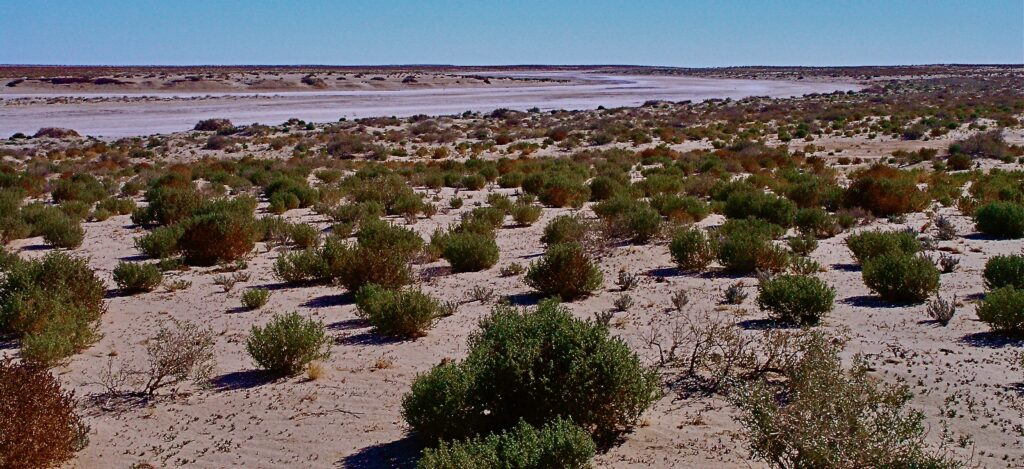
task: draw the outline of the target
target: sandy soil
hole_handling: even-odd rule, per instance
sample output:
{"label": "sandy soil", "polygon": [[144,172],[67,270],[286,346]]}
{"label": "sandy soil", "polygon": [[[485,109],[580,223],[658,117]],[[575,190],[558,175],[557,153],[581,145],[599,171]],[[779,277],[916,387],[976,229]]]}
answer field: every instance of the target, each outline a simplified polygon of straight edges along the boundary
{"label": "sandy soil", "polygon": [[205,118],[228,118],[237,125],[254,123],[275,124],[294,118],[315,122],[331,122],[343,118],[457,114],[467,111],[489,111],[499,108],[525,110],[530,108],[575,110],[638,105],[650,100],[680,101],[757,96],[785,97],[859,89],[860,85],[850,82],[749,80],[676,76],[636,76],[594,72],[544,72],[506,74],[518,79],[512,87],[504,83],[473,87],[449,85],[418,89],[335,91],[331,90],[277,91],[269,94],[248,92],[192,93],[159,93],[147,98],[124,98],[122,93],[101,93],[64,92],[60,98],[53,94],[0,94],[0,136],[20,132],[31,134],[40,128],[56,126],[74,129],[84,135],[119,137],[183,131]]}

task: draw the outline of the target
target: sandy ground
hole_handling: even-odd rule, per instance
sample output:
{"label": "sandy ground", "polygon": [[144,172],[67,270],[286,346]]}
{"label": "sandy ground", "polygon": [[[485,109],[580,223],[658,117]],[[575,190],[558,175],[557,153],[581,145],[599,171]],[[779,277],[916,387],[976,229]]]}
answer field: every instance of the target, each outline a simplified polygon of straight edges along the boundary
{"label": "sandy ground", "polygon": [[[171,274],[168,280],[192,281],[191,287],[171,293],[160,291],[128,297],[112,294],[100,326],[103,339],[54,372],[82,398],[100,392],[99,375],[109,362],[140,366],[145,354],[142,342],[169,318],[191,320],[215,331],[217,363],[212,390],[183,389],[183,394],[147,405],[112,411],[86,406],[92,442],[69,467],[86,468],[126,467],[140,462],[169,467],[384,467],[406,464],[416,447],[400,414],[400,401],[412,379],[443,359],[464,357],[466,339],[490,305],[464,303],[455,315],[440,320],[427,336],[413,341],[381,341],[355,313],[355,307],[342,289],[333,286],[287,287],[272,276],[272,264],[283,248],[269,250],[261,244],[246,270],[252,277],[228,292],[213,283],[214,272],[204,267]],[[962,259],[958,272],[942,275],[942,294],[963,302],[950,326],[943,328],[926,321],[924,306],[890,307],[874,299],[843,243],[846,234],[822,241],[812,257],[828,270],[820,276],[838,290],[836,306],[823,328],[836,331],[848,330],[852,339],[845,355],[865,354],[882,379],[906,381],[917,395],[912,404],[928,417],[929,439],[937,445],[947,424],[955,435],[970,434],[973,439],[955,451],[983,467],[1020,467],[1024,462],[1024,374],[1012,360],[1021,344],[1001,340],[987,333],[988,327],[976,320],[973,304],[982,292],[981,271],[988,257],[1020,251],[1020,240],[996,241],[974,235],[971,221],[953,209],[940,207],[939,212],[953,217],[962,237],[939,245]],[[613,247],[600,260],[606,286],[596,296],[568,305],[581,319],[611,308],[618,291],[612,282],[621,268],[642,275],[632,310],[615,314],[613,333],[623,338],[650,364],[656,355],[643,339],[652,328],[668,330],[684,315],[716,310],[740,322],[764,318],[753,303],[756,279],[682,274],[675,270],[664,242],[644,246]],[[620,445],[595,459],[597,467],[761,467],[748,459],[729,406],[718,397],[684,399],[670,391],[645,414],[641,425]],[[303,377],[273,382],[261,381],[243,347],[249,327],[266,322],[273,313],[294,310],[323,321],[336,341],[325,377],[312,382]],[[539,239],[545,222],[570,209],[545,209],[540,221],[527,229],[507,226],[497,234],[502,257],[497,266],[484,272],[451,274],[444,261],[418,266],[424,291],[444,299],[463,299],[473,286],[486,286],[527,306],[535,301],[520,277],[499,277],[498,269],[513,262],[526,265],[544,251]],[[142,234],[125,215],[87,225],[86,243],[73,253],[90,256],[90,263],[113,289],[110,273],[119,260],[140,258],[131,241]],[[488,190],[458,193],[467,200],[462,209],[446,211],[411,226],[425,237],[485,200]],[[274,290],[268,305],[258,312],[240,309],[239,292],[256,285]],[[722,289],[741,281],[752,295],[739,306],[719,305]],[[41,256],[47,249],[38,238],[12,243],[25,256]],[[690,291],[691,304],[683,314],[671,309],[670,295],[681,288]],[[920,228],[927,219],[916,213],[900,226],[881,221],[867,228]],[[328,226],[323,217],[295,209],[288,218]],[[440,193],[442,207],[454,193],[448,188]],[[717,225],[723,218],[712,215],[701,226]]]}
{"label": "sandy ground", "polygon": [[328,90],[305,91],[206,93],[161,93],[150,99],[121,99],[122,94],[63,93],[68,98],[103,98],[67,103],[51,94],[0,94],[0,135],[5,136],[20,132],[31,134],[42,127],[63,127],[73,129],[84,135],[119,137],[174,132],[190,129],[199,120],[218,117],[227,118],[237,125],[254,123],[275,124],[294,118],[315,122],[330,122],[343,118],[457,114],[467,111],[489,111],[499,108],[525,110],[530,108],[575,110],[638,105],[650,100],[684,101],[755,96],[786,97],[859,89],[860,85],[843,82],[748,80],[670,76],[637,76],[580,72],[519,72],[514,77],[564,81],[526,85],[517,81],[514,87],[498,84],[485,87],[442,86],[420,89],[336,91]]}

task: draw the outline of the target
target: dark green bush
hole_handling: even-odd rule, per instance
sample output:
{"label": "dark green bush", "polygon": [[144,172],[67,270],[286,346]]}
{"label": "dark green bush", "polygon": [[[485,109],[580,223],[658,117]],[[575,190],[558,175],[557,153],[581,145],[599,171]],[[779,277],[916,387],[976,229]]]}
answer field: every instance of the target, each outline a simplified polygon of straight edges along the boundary
{"label": "dark green bush", "polygon": [[56,248],[74,249],[82,245],[85,234],[80,222],[65,215],[49,218],[38,227],[41,232],[44,241],[48,244]]}
{"label": "dark green bush", "polygon": [[383,220],[376,219],[366,221],[362,224],[356,237],[359,245],[366,248],[379,251],[392,250],[407,258],[413,256],[423,248],[423,239],[413,230],[392,224]]}
{"label": "dark green bush", "polygon": [[683,197],[673,194],[663,194],[652,197],[650,201],[651,206],[657,210],[659,214],[673,221],[680,222],[698,222],[707,217],[710,212],[710,206],[705,202],[697,198],[688,196]]}
{"label": "dark green bush", "polygon": [[727,199],[723,211],[727,217],[735,219],[743,219],[751,217],[759,218],[782,227],[792,226],[797,209],[796,205],[790,200],[770,194],[758,191],[738,191],[731,194]]}
{"label": "dark green bush", "polygon": [[645,369],[621,339],[610,336],[607,329],[592,322],[575,319],[569,310],[552,300],[545,300],[534,311],[520,310],[507,305],[498,305],[480,325],[481,330],[470,337],[468,357],[459,363],[442,363],[414,380],[410,391],[403,399],[403,417],[420,437],[430,442],[476,436],[513,428],[521,420],[538,428],[560,417],[572,420],[600,442],[609,442],[618,434],[634,425],[643,411],[656,400],[660,390],[659,378],[653,370]]}
{"label": "dark green bush", "polygon": [[241,295],[241,304],[248,309],[253,310],[258,309],[265,305],[269,300],[271,294],[270,290],[263,288],[250,288]]}
{"label": "dark green bush", "polygon": [[486,235],[470,232],[455,232],[447,235],[444,242],[442,257],[449,262],[455,272],[473,272],[488,269],[497,263],[499,256],[499,249],[494,239]]}
{"label": "dark green bush", "polygon": [[530,226],[539,219],[542,211],[541,207],[535,205],[517,204],[511,208],[511,216],[518,226]]}
{"label": "dark green bush", "polygon": [[975,223],[978,230],[983,233],[1000,239],[1018,239],[1024,237],[1024,205],[1011,202],[1001,202],[997,201],[985,205],[977,209],[974,214]]}
{"label": "dark green bush", "polygon": [[313,361],[329,357],[331,338],[326,334],[324,326],[321,322],[305,318],[296,312],[282,315],[276,313],[265,327],[253,326],[247,339],[246,347],[249,354],[262,369],[279,376],[291,376],[301,372]]}
{"label": "dark green bush", "polygon": [[841,228],[835,218],[826,211],[820,208],[806,208],[798,211],[795,217],[795,225],[802,234],[819,238],[829,237],[839,233]]}
{"label": "dark green bush", "polygon": [[397,250],[378,250],[362,246],[349,246],[341,242],[327,242],[321,252],[327,269],[328,279],[336,279],[351,292],[356,292],[363,286],[369,284],[376,284],[386,288],[398,288],[411,282],[412,276],[407,257]]}
{"label": "dark green bush", "polygon": [[136,248],[148,257],[160,259],[171,257],[179,252],[178,242],[182,235],[184,230],[180,225],[160,226],[140,238],[136,238],[135,243]]}
{"label": "dark green bush", "polygon": [[372,284],[368,284],[359,289],[356,295],[356,300],[359,316],[369,321],[378,333],[388,336],[406,338],[414,338],[424,336],[435,320],[441,316],[441,309],[439,303],[429,295],[417,290],[388,290]]}
{"label": "dark green bush", "polygon": [[757,303],[760,308],[768,311],[771,319],[785,323],[801,326],[810,326],[817,325],[821,319],[832,310],[836,293],[834,289],[818,278],[804,275],[779,275],[764,281],[759,285],[759,293],[757,299]]}
{"label": "dark green bush", "polygon": [[717,244],[718,259],[726,271],[738,274],[749,274],[757,271],[778,272],[785,270],[789,263],[789,254],[783,249],[773,244],[771,237],[774,231],[771,224],[760,222],[756,219],[741,219],[732,224],[726,224],[720,231],[721,236]]}
{"label": "dark green bush", "polygon": [[1005,333],[1019,335],[1024,334],[1024,289],[1017,289],[1012,286],[1005,286],[986,293],[984,299],[979,305],[977,309],[978,318],[989,325],[994,330]]}
{"label": "dark green bush", "polygon": [[989,259],[986,263],[983,275],[986,288],[992,290],[1007,286],[1011,286],[1024,291],[1024,255],[1000,255]]}
{"label": "dark green bush", "polygon": [[921,244],[913,231],[864,231],[850,236],[846,240],[847,246],[859,263],[864,263],[876,257],[888,254],[912,255],[921,250]]}
{"label": "dark green bush", "polygon": [[292,284],[327,281],[331,279],[331,275],[327,262],[323,256],[323,250],[310,248],[303,250],[282,253],[274,263],[274,272],[277,277],[285,282]]}
{"label": "dark green bush", "polygon": [[703,270],[716,258],[716,247],[714,242],[705,235],[703,231],[695,228],[679,230],[673,236],[669,246],[669,250],[673,259],[681,270],[688,271]]}
{"label": "dark green bush", "polygon": [[550,245],[563,243],[582,242],[586,237],[588,230],[587,222],[580,216],[576,215],[561,215],[552,219],[545,227],[541,240],[545,244]]}
{"label": "dark green bush", "polygon": [[107,196],[107,192],[103,185],[94,176],[84,173],[75,173],[70,178],[57,180],[52,193],[53,200],[58,203],[66,201],[76,201],[91,204],[103,199]]}
{"label": "dark green bush", "polygon": [[602,286],[603,276],[600,270],[592,261],[580,245],[576,243],[563,243],[549,246],[543,257],[529,266],[525,279],[527,284],[546,296],[557,296],[564,301],[570,301],[587,296]]}
{"label": "dark green bush", "polygon": [[556,419],[538,429],[524,422],[506,431],[449,443],[443,442],[436,448],[426,448],[417,466],[420,469],[527,468],[552,468],[581,469],[587,467],[596,450],[593,440],[586,431],[568,420]]}
{"label": "dark green bush", "polygon": [[154,290],[163,281],[163,274],[155,264],[146,264],[126,262],[121,261],[113,271],[113,279],[121,291],[128,294],[143,292],[148,292]]}
{"label": "dark green bush", "polygon": [[889,253],[872,258],[863,264],[862,276],[866,285],[886,301],[897,303],[921,303],[939,289],[940,272],[930,260],[917,256],[898,253]]}
{"label": "dark green bush", "polygon": [[787,239],[787,244],[794,253],[801,255],[806,256],[813,252],[818,246],[818,240],[813,236],[805,235],[803,236],[798,236]]}

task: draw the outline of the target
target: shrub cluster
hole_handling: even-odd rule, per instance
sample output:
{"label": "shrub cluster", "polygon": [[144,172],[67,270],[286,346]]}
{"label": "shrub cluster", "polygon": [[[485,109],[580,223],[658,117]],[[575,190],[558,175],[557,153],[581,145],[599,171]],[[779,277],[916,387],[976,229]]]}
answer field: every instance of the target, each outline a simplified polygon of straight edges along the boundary
{"label": "shrub cluster", "polygon": [[846,205],[852,207],[862,207],[877,216],[897,215],[922,210],[930,201],[928,194],[918,188],[916,174],[879,164],[856,173],[845,194]]}
{"label": "shrub cluster", "polygon": [[921,250],[921,244],[913,231],[864,231],[848,237],[846,241],[847,246],[853,254],[857,261],[862,264],[876,257],[888,254],[912,255]]}
{"label": "shrub cluster", "polygon": [[757,301],[759,307],[769,312],[769,316],[774,320],[785,323],[801,326],[810,326],[817,325],[823,317],[832,310],[836,292],[833,288],[818,278],[806,275],[779,275],[763,281],[759,286]]}
{"label": "shrub cluster", "polygon": [[632,426],[659,394],[659,382],[655,372],[644,368],[622,340],[610,336],[606,328],[590,322],[575,319],[569,311],[552,300],[545,300],[534,311],[520,310],[507,305],[496,306],[490,316],[481,322],[481,329],[470,338],[468,357],[461,362],[442,363],[414,380],[410,391],[403,399],[403,416],[419,436],[430,442],[486,435],[515,427],[521,420],[535,427],[542,427],[560,417],[570,419],[601,442],[608,442],[616,435]]}
{"label": "shrub cluster", "polygon": [[329,357],[331,338],[326,334],[324,326],[321,322],[305,318],[295,311],[284,315],[275,314],[265,327],[253,326],[247,339],[246,346],[248,353],[261,368],[275,375],[282,376],[290,376],[300,373],[313,361]]}
{"label": "shrub cluster", "polygon": [[983,274],[986,288],[992,290],[1001,288],[1005,286],[1012,286],[1015,288],[1024,290],[1024,255],[999,255],[989,259],[986,263]]}
{"label": "shrub cluster", "polygon": [[867,286],[885,300],[894,303],[921,303],[939,289],[940,272],[933,262],[924,257],[897,253],[886,253],[870,259],[863,264],[862,277]]}
{"label": "shrub cluster", "polygon": [[510,468],[549,468],[582,469],[588,467],[597,447],[588,433],[577,425],[565,419],[556,419],[538,429],[523,421],[514,427],[503,432],[451,442],[441,442],[438,447],[425,449],[417,467],[423,469]]}
{"label": "shrub cluster", "polygon": [[706,236],[703,231],[695,228],[688,228],[676,232],[670,241],[669,250],[673,259],[681,270],[688,271],[698,271],[707,267],[716,256],[716,247],[714,241]]}
{"label": "shrub cluster", "polygon": [[974,214],[975,223],[978,230],[983,233],[1000,239],[1018,239],[1024,237],[1024,205],[1018,203],[997,201],[985,205],[977,209]]}
{"label": "shrub cluster", "polygon": [[541,241],[547,245],[563,243],[582,243],[586,237],[588,232],[588,227],[587,223],[581,216],[575,215],[561,215],[554,218],[546,225],[542,236]]}
{"label": "shrub cluster", "polygon": [[780,233],[781,229],[777,226],[755,218],[737,220],[730,220],[719,229],[719,239],[717,243],[718,260],[722,264],[726,271],[738,274],[749,274],[757,271],[772,272],[782,272],[789,264],[789,253],[784,249],[774,244],[771,240]]}
{"label": "shrub cluster", "polygon": [[152,291],[163,281],[163,274],[155,264],[146,264],[126,262],[121,261],[113,271],[113,279],[121,291],[127,294]]}
{"label": "shrub cluster", "polygon": [[1018,335],[1024,334],[1024,289],[1019,289],[1012,286],[1006,286],[986,292],[984,300],[979,305],[977,309],[978,318],[997,331],[1009,334]]}
{"label": "shrub cluster", "polygon": [[359,316],[369,321],[378,333],[388,336],[406,338],[414,338],[424,336],[435,320],[441,316],[441,305],[432,297],[420,291],[414,290],[389,290],[373,284],[369,284],[360,288],[356,294],[356,300]]}

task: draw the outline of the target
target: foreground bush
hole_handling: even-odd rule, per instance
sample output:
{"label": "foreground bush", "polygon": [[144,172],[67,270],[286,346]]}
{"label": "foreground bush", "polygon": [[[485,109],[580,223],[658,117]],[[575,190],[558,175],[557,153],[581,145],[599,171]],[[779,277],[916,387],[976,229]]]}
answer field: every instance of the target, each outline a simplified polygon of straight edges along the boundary
{"label": "foreground bush", "polygon": [[991,289],[997,289],[1006,286],[1012,286],[1018,289],[1024,290],[1024,255],[1000,255],[989,259],[986,263],[983,275],[986,288]]}
{"label": "foreground bush", "polygon": [[586,236],[588,229],[587,223],[582,217],[573,215],[561,215],[552,219],[545,227],[541,240],[545,244],[550,245],[562,243],[582,242]]}
{"label": "foreground bush", "polygon": [[41,364],[52,365],[86,347],[96,338],[95,323],[105,310],[103,303],[105,288],[103,283],[89,266],[86,259],[73,257],[61,252],[52,252],[38,260],[12,259],[6,267],[5,277],[0,285],[0,332],[14,334],[22,339],[22,359]]}
{"label": "foreground bush", "polygon": [[145,264],[126,262],[120,262],[113,271],[113,279],[121,291],[127,294],[152,291],[163,281],[163,275],[159,268],[154,264]]}
{"label": "foreground bush", "polygon": [[44,242],[56,248],[71,249],[78,248],[83,242],[85,233],[79,221],[70,217],[61,215],[53,217],[48,219],[36,228],[41,232]]}
{"label": "foreground bush", "polygon": [[993,202],[978,208],[975,212],[974,217],[977,229],[984,234],[1003,239],[1016,239],[1024,237],[1024,205],[1011,202]]}
{"label": "foreground bush", "polygon": [[179,225],[158,227],[140,238],[136,238],[135,243],[136,248],[148,257],[159,259],[169,258],[179,252],[178,243],[183,233],[183,228]]}
{"label": "foreground bush", "polygon": [[429,442],[482,435],[512,428],[522,421],[539,428],[559,417],[570,419],[591,434],[598,442],[607,442],[636,423],[640,415],[658,396],[660,387],[657,375],[644,367],[621,339],[610,336],[607,329],[594,323],[573,318],[569,310],[552,300],[545,300],[533,311],[517,309],[507,305],[496,306],[469,341],[469,354],[463,361],[442,363],[414,380],[410,391],[403,399],[403,416],[417,434]]}
{"label": "foreground bush", "polygon": [[714,243],[699,229],[691,228],[678,231],[674,235],[669,245],[669,250],[673,259],[681,270],[688,271],[702,270],[707,267],[717,254]]}
{"label": "foreground bush", "polygon": [[1018,289],[1012,286],[1005,286],[986,293],[984,300],[978,305],[977,314],[980,320],[986,323],[996,331],[1017,335],[1024,334],[1024,289]]}
{"label": "foreground bush", "polygon": [[57,380],[45,369],[25,364],[16,364],[9,360],[0,360],[0,468],[46,468],[58,466],[74,457],[74,453],[86,447],[88,428],[76,411],[76,403],[72,393],[63,391]]}
{"label": "foreground bush", "polygon": [[744,427],[748,445],[754,457],[776,468],[841,468],[864,467],[933,468],[937,469],[960,467],[959,463],[928,451],[925,441],[924,414],[906,407],[913,396],[906,385],[889,385],[879,382],[868,375],[869,366],[859,360],[851,370],[844,370],[837,349],[824,341],[813,342],[787,374],[787,379],[781,387],[765,379],[739,388],[732,398],[741,411],[739,423]]}
{"label": "foreground bush", "polygon": [[435,299],[420,291],[412,290],[391,290],[370,284],[360,288],[356,294],[356,300],[359,316],[369,321],[378,333],[388,336],[406,338],[414,338],[426,335],[426,331],[441,314],[440,305]]}
{"label": "foreground bush", "polygon": [[602,286],[603,276],[598,267],[593,263],[580,245],[575,243],[564,243],[550,246],[546,251],[543,257],[529,266],[525,279],[527,284],[546,296],[557,296],[564,301],[570,301],[587,296]]}
{"label": "foreground bush", "polygon": [[887,254],[895,254],[912,255],[921,250],[921,243],[917,239],[915,233],[908,231],[864,231],[847,237],[846,244],[859,263],[864,263],[876,257]]}
{"label": "foreground bush", "polygon": [[815,277],[803,275],[781,275],[768,279],[760,284],[757,302],[759,307],[769,312],[770,319],[786,323],[801,326],[810,326],[817,325],[824,316],[832,310],[836,291],[823,281]]}
{"label": "foreground bush", "polygon": [[524,422],[506,431],[449,443],[443,442],[436,448],[426,448],[417,466],[421,469],[550,468],[585,468],[596,451],[596,446],[588,433],[568,420],[557,419],[538,429]]}
{"label": "foreground bush", "polygon": [[327,336],[324,326],[321,322],[304,318],[297,311],[283,315],[275,314],[265,327],[253,326],[247,340],[246,347],[249,354],[260,367],[275,375],[290,376],[300,373],[313,361],[329,357],[331,338]]}
{"label": "foreground bush", "polygon": [[892,253],[879,256],[868,261],[863,265],[862,276],[864,281],[867,286],[885,300],[894,303],[921,303],[938,290],[939,284],[940,272],[932,262],[926,258],[896,253]]}

